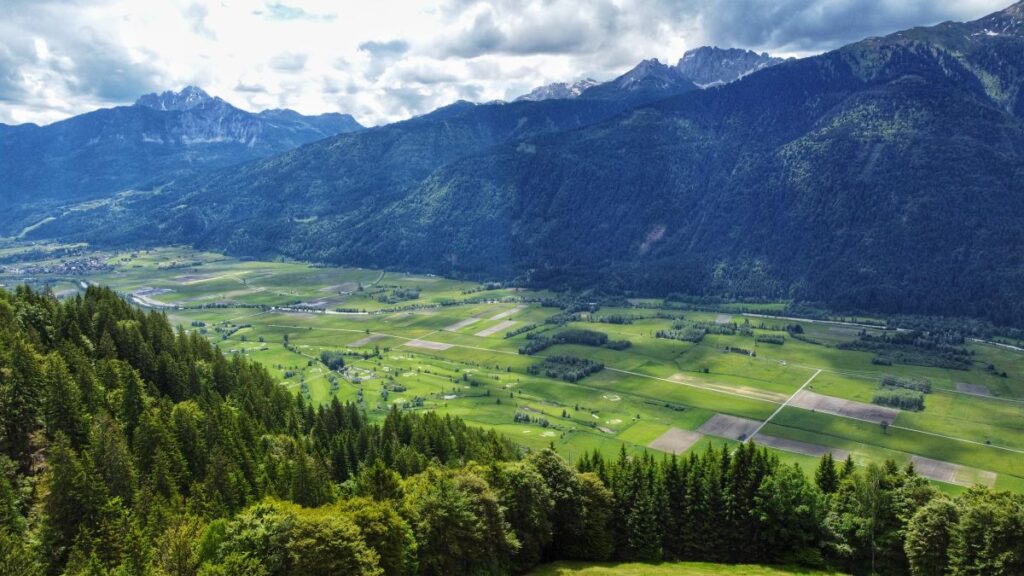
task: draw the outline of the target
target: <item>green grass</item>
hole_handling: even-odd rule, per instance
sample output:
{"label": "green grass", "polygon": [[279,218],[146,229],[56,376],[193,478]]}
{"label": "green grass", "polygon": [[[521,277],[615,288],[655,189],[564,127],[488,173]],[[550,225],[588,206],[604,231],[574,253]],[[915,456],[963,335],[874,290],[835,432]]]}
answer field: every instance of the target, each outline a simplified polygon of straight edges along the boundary
{"label": "green grass", "polygon": [[[505,318],[492,320],[495,315],[547,294],[509,289],[485,290],[473,282],[356,268],[319,267],[292,261],[246,261],[180,247],[102,254],[116,270],[71,278],[39,276],[37,282],[71,294],[82,279],[129,293],[145,288],[168,290],[154,298],[174,307],[166,311],[172,322],[191,330],[193,321],[206,322],[207,336],[226,353],[244,354],[260,362],[291,391],[305,390],[310,402],[357,401],[362,390],[363,407],[372,418],[382,418],[393,405],[409,406],[419,397],[423,409],[456,415],[473,424],[498,430],[532,450],[552,444],[569,458],[596,449],[614,457],[623,444],[631,452],[648,451],[647,444],[671,427],[694,431],[716,412],[764,420],[820,368],[809,390],[868,403],[882,374],[930,378],[936,390],[927,397],[924,412],[900,414],[887,434],[876,425],[787,407],[764,429],[764,433],[847,450],[864,462],[892,459],[905,464],[914,453],[998,473],[996,487],[1024,491],[1024,454],[994,447],[1024,450],[1024,354],[992,346],[971,343],[976,365],[965,371],[912,366],[879,367],[871,363],[872,354],[834,348],[837,343],[855,338],[857,331],[837,324],[805,322],[805,334],[828,346],[786,338],[784,345],[759,344],[748,336],[708,336],[699,344],[657,339],[655,333],[670,326],[673,320],[657,318],[655,309],[607,308],[568,326],[601,331],[612,339],[632,342],[626,351],[561,344],[530,357],[517,354],[527,335],[505,338],[504,330],[484,338],[475,334],[503,320],[540,326],[535,332],[560,330],[542,323],[559,310],[532,304]],[[554,354],[572,354],[605,363],[604,370],[573,384],[528,374],[529,367]],[[317,359],[324,349],[382,355],[376,357],[348,356],[351,371],[335,375],[339,386],[331,388],[328,370]],[[317,304],[324,308],[366,311],[362,316],[280,310],[300,303]],[[749,318],[756,334],[774,334],[792,320]],[[420,290],[420,298],[388,305],[379,298],[397,288]],[[984,398],[956,393],[957,382],[985,385],[996,397]],[[691,320],[714,321],[719,313],[704,311],[672,311]],[[632,324],[614,325],[595,321],[610,313],[636,317]],[[428,350],[407,345],[417,337],[451,346],[444,350]],[[813,468],[814,458],[778,451],[782,460]],[[548,426],[512,422],[520,410],[548,421]],[[705,436],[690,449],[699,450],[728,441]],[[214,328],[250,324],[224,339]],[[470,317],[480,320],[452,332],[444,329]],[[755,350],[756,357],[726,352],[728,346]],[[407,387],[405,392],[381,393],[391,382]],[[783,303],[770,303],[761,308],[764,312],[782,311]],[[1005,378],[984,368],[990,363],[1008,374]],[[20,278],[1,277],[0,282],[13,286]],[[734,323],[748,319],[730,310]],[[356,347],[369,334],[380,338]],[[292,351],[282,344],[287,333]]]}
{"label": "green grass", "polygon": [[528,576],[714,576],[718,575],[739,576],[826,575],[835,573],[795,567],[752,565],[736,565],[688,562],[651,564],[647,563],[595,563],[561,562],[542,566],[530,572]]}

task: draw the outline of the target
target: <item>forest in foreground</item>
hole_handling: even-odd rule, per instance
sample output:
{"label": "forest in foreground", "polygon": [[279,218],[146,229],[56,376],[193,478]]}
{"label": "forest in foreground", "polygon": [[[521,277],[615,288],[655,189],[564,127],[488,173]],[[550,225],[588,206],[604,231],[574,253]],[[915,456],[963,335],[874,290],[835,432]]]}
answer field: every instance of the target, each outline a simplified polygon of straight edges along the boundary
{"label": "forest in foreground", "polygon": [[528,452],[495,433],[426,411],[396,410],[374,422],[355,404],[312,405],[282,388],[262,366],[237,356],[225,357],[201,335],[172,327],[163,314],[135,309],[107,288],[90,287],[85,294],[63,300],[25,288],[0,292],[0,575],[399,575],[516,574],[553,560],[688,561],[780,563],[833,568],[857,574],[1024,574],[1024,496],[974,487],[953,498],[941,493],[910,468],[823,459],[814,472],[783,464],[753,443],[681,457],[587,455],[570,464],[550,450]]}

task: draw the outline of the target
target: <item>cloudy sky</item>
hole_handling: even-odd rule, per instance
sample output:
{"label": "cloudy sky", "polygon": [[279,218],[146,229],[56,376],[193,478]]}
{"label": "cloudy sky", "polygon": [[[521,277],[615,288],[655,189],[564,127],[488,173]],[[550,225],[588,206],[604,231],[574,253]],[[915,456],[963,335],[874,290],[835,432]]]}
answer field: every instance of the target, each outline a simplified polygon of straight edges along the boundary
{"label": "cloudy sky", "polygon": [[0,0],[0,123],[48,123],[97,108],[131,103],[141,94],[195,84],[249,111],[286,106],[307,113],[346,111],[368,126],[417,115],[458,99],[481,101],[512,98],[540,84],[591,77],[600,80],[612,78],[646,57],[674,63],[685,50],[705,44],[742,47],[784,55],[811,55],[864,37],[947,20],[971,20],[1006,6],[1008,0],[289,0]]}

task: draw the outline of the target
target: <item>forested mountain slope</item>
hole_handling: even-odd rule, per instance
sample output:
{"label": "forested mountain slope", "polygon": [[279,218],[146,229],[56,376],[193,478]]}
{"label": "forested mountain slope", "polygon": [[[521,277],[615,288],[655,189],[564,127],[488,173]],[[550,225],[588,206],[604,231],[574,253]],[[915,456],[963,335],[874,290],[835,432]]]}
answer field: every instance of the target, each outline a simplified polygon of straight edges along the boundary
{"label": "forested mountain slope", "polygon": [[[80,213],[37,231],[104,242],[183,241],[255,255],[281,253],[310,260],[416,269],[464,276],[517,278],[543,286],[603,287],[637,293],[683,292],[732,296],[791,297],[848,309],[986,316],[998,322],[1024,324],[1022,245],[1024,238],[1024,106],[1020,90],[1024,76],[1024,3],[975,22],[944,24],[866,40],[813,58],[782,63],[721,87],[687,93],[634,108],[603,122],[574,108],[588,99],[454,108],[396,125],[334,139],[106,210]],[[648,78],[657,85],[663,73]]]}
{"label": "forested mountain slope", "polygon": [[[140,195],[113,206],[68,214],[57,222],[37,231],[37,236],[81,237],[96,242],[131,242],[156,240],[178,242],[224,242],[225,248],[256,254],[279,254],[296,230],[323,224],[351,228],[365,221],[366,214],[401,201],[438,167],[505,143],[522,141],[540,134],[574,129],[603,121],[651,97],[650,89],[641,94],[630,92],[622,97],[485,104],[459,102],[410,120],[316,142],[280,156],[170,185],[156,194]],[[256,235],[235,226],[236,222],[247,222],[260,230]],[[335,256],[308,254],[310,259],[331,259]]]}

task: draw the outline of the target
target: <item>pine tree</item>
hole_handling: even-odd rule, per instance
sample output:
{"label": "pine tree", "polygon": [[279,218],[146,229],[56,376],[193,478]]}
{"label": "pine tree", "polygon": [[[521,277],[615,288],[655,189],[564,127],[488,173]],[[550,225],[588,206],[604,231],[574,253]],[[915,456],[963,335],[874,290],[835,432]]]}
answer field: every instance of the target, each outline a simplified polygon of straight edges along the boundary
{"label": "pine tree", "polygon": [[79,448],[85,443],[88,432],[87,418],[78,387],[62,358],[56,354],[50,354],[45,359],[43,365],[44,398],[43,411],[46,432],[52,438],[59,432],[65,433],[74,447]]}
{"label": "pine tree", "polygon": [[34,349],[22,338],[15,334],[9,349],[9,354],[0,355],[0,425],[3,429],[0,433],[0,446],[5,454],[18,463],[22,472],[28,472],[30,464],[30,457],[33,450],[30,435],[39,427],[41,416],[40,412],[41,398],[41,371]]}
{"label": "pine tree", "polygon": [[826,494],[832,494],[837,490],[840,478],[831,452],[828,452],[821,457],[818,468],[815,473],[815,479],[816,483],[822,492]]}

